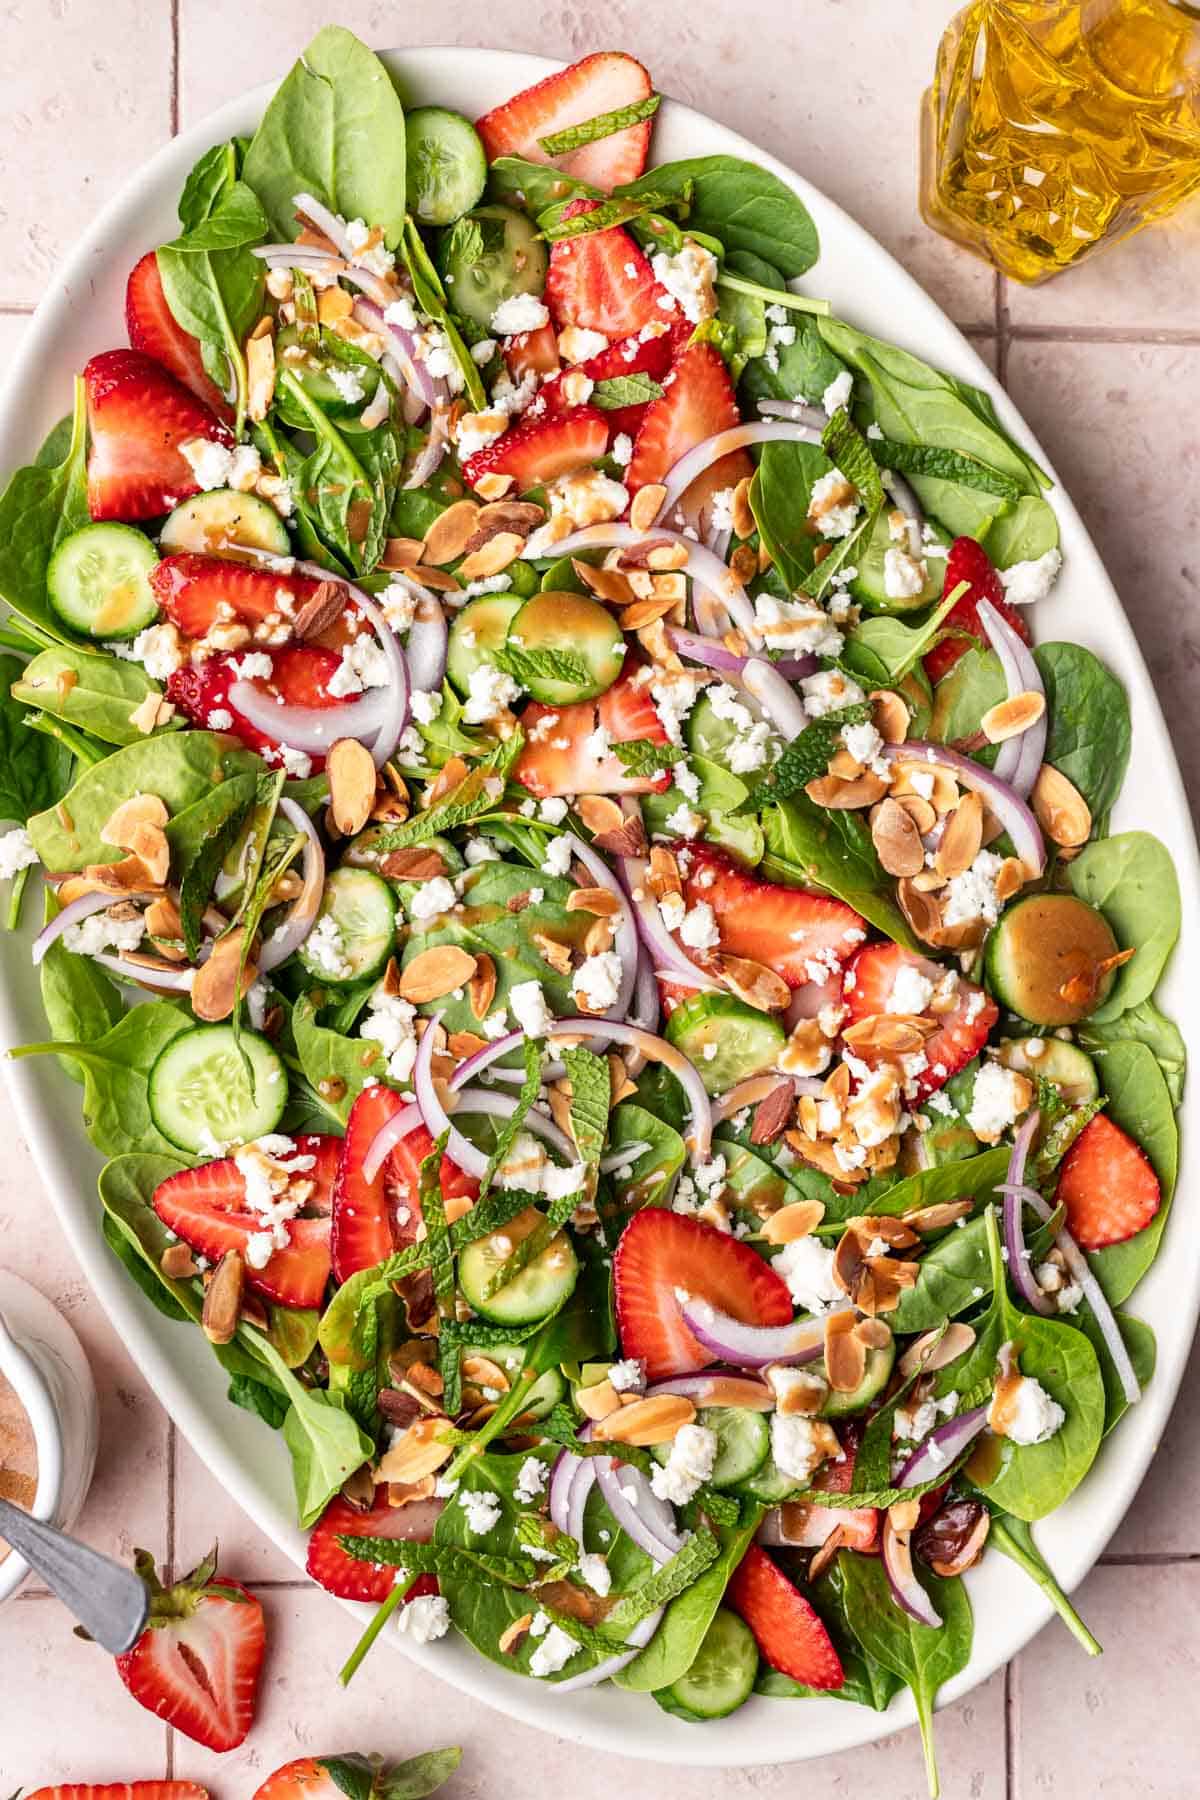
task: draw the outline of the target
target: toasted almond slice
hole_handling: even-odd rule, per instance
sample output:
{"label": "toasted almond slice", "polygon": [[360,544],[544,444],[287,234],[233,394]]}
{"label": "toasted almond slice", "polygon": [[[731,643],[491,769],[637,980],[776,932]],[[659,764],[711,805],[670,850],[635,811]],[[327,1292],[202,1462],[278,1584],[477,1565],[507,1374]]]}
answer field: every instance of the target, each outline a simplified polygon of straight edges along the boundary
{"label": "toasted almond slice", "polygon": [[497,1363],[483,1355],[475,1355],[462,1359],[462,1377],[481,1387],[493,1388],[502,1393],[507,1392],[511,1384],[508,1375]]}
{"label": "toasted almond slice", "polygon": [[827,1377],[832,1391],[846,1393],[852,1392],[861,1385],[866,1369],[866,1346],[856,1334],[856,1316],[851,1308],[827,1314],[824,1329],[824,1358]]}
{"label": "toasted almond slice", "polygon": [[498,1641],[498,1648],[503,1655],[512,1655],[532,1625],[534,1617],[533,1612],[527,1612],[508,1625],[502,1633]]}
{"label": "toasted almond slice", "polygon": [[911,717],[909,708],[899,693],[886,689],[872,691],[868,696],[871,707],[872,722],[885,743],[892,745],[903,743],[906,739]]}
{"label": "toasted almond slice", "polygon": [[490,503],[484,506],[478,514],[476,530],[465,547],[465,554],[469,555],[481,549],[492,538],[501,532],[512,532],[523,540],[542,524],[545,516],[542,508],[533,502],[514,500]]}
{"label": "toasted almond slice", "polygon": [[266,333],[252,335],[246,345],[247,384],[246,413],[251,420],[260,421],[266,418],[274,396],[276,381],[275,347],[268,320]]}
{"label": "toasted almond slice", "polygon": [[[157,693],[148,693],[129,715],[129,722],[143,735],[150,735],[173,718],[176,711],[175,705]],[[63,674],[71,674],[69,670]]]}
{"label": "toasted almond slice", "polygon": [[293,629],[296,637],[303,640],[316,637],[331,627],[341,616],[348,602],[349,591],[344,582],[322,581],[313,593],[301,606],[295,617]]}
{"label": "toasted almond slice", "polygon": [[[218,1022],[231,1016],[238,993],[238,971],[245,934],[244,928],[239,927],[218,938],[208,959],[197,971],[191,990],[192,1009],[196,1017],[207,1022]],[[240,984],[240,993],[243,998],[258,975],[253,955],[247,957]]]}
{"label": "toasted almond slice", "polygon": [[869,771],[852,780],[840,780],[836,775],[828,775],[809,782],[805,790],[809,797],[817,804],[832,810],[849,810],[872,806],[887,793],[888,783]]}
{"label": "toasted almond slice", "polygon": [[122,802],[109,817],[99,834],[101,842],[107,845],[127,849],[133,849],[132,834],[138,827],[148,825],[162,828],[167,824],[169,815],[165,803],[155,794],[139,793]]}
{"label": "toasted almond slice", "polygon": [[1022,733],[1039,720],[1045,712],[1045,696],[1041,692],[1026,690],[1009,697],[988,709],[981,718],[981,727],[989,742],[999,743]]}
{"label": "toasted almond slice", "polygon": [[440,851],[426,845],[415,845],[388,852],[379,863],[380,872],[390,880],[421,881],[432,879],[447,874],[447,865]]}
{"label": "toasted almond slice", "polygon": [[918,826],[907,810],[888,796],[882,800],[872,813],[872,839],[882,867],[890,875],[912,877],[923,871],[925,851]]}
{"label": "toasted almond slice", "polygon": [[386,538],[384,546],[384,550],[380,560],[380,567],[386,570],[412,570],[420,563],[424,547],[420,539],[402,536]]}
{"label": "toasted almond slice", "polygon": [[160,1269],[171,1280],[187,1280],[197,1275],[199,1270],[189,1246],[181,1241],[167,1246],[160,1259]]}
{"label": "toasted almond slice", "polygon": [[790,991],[785,981],[771,969],[751,959],[725,955],[718,958],[721,975],[733,992],[748,1005],[765,1012],[780,1010],[788,1004]]}
{"label": "toasted almond slice", "polygon": [[388,1503],[391,1508],[396,1509],[431,1499],[436,1491],[436,1477],[432,1473],[415,1482],[388,1482]]}
{"label": "toasted almond slice", "polygon": [[686,545],[674,543],[653,546],[646,553],[646,565],[648,570],[657,571],[678,571],[686,567],[689,555]]}
{"label": "toasted almond slice", "polygon": [[735,548],[729,560],[730,577],[735,585],[745,587],[758,574],[758,561],[757,552],[751,544],[742,543]]}
{"label": "toasted almond slice", "polygon": [[824,1203],[818,1200],[801,1200],[785,1205],[766,1219],[761,1232],[768,1242],[775,1244],[786,1244],[811,1234],[822,1221],[825,1211]]}
{"label": "toasted almond slice", "polygon": [[635,530],[641,532],[647,531],[654,525],[668,492],[663,484],[649,484],[640,488],[633,498],[630,508],[630,523]]}
{"label": "toasted almond slice", "polygon": [[497,970],[492,957],[485,952],[476,956],[474,969],[468,981],[468,998],[473,1016],[481,1020],[487,1017],[495,995],[497,983]]}
{"label": "toasted almond slice", "polygon": [[606,888],[598,887],[574,888],[565,901],[567,912],[586,911],[599,917],[608,918],[616,916],[621,910],[620,902],[616,895]]}
{"label": "toasted almond slice", "polygon": [[1052,765],[1044,763],[1040,769],[1031,794],[1032,808],[1044,832],[1057,846],[1073,848],[1086,842],[1091,832],[1092,820],[1089,806],[1074,785]]}
{"label": "toasted almond slice", "polygon": [[627,576],[615,568],[597,567],[574,558],[571,565],[575,573],[596,596],[608,603],[623,607],[631,604],[636,596]]}
{"label": "toasted almond slice", "polygon": [[886,1348],[893,1338],[891,1329],[884,1320],[863,1318],[854,1328],[854,1334],[868,1350]]}
{"label": "toasted almond slice", "polygon": [[433,1474],[448,1461],[453,1447],[440,1441],[438,1435],[449,1423],[442,1415],[431,1415],[418,1419],[399,1436],[378,1464],[377,1477],[382,1481],[411,1483]]}
{"label": "toasted almond slice", "polygon": [[888,1510],[888,1518],[893,1529],[899,1532],[911,1532],[917,1525],[920,1514],[920,1506],[917,1500],[906,1500],[892,1505]]}
{"label": "toasted almond slice", "polygon": [[1029,872],[1020,858],[1011,857],[1004,859],[996,874],[993,884],[997,900],[1003,902],[1011,898],[1017,893],[1029,877]]}
{"label": "toasted almond slice", "polygon": [[621,624],[624,630],[635,631],[645,628],[670,613],[675,605],[675,597],[656,596],[643,600],[636,600],[622,615]]}
{"label": "toasted almond slice", "polygon": [[953,811],[948,815],[941,840],[936,851],[935,868],[950,881],[970,868],[982,847],[983,803],[979,794],[973,790],[965,793]]}
{"label": "toasted almond slice", "polygon": [[593,1435],[604,1440],[644,1446],[671,1441],[682,1426],[695,1420],[696,1409],[692,1402],[681,1396],[660,1395],[647,1399],[640,1399],[601,1420]]}
{"label": "toasted almond slice", "polygon": [[662,846],[656,845],[651,847],[647,885],[656,899],[660,900],[670,894],[683,894],[682,881],[678,864],[673,854]]}
{"label": "toasted almond slice", "polygon": [[735,486],[731,499],[731,520],[733,529],[738,539],[747,539],[754,535],[756,524],[750,502],[751,477],[745,476]]}
{"label": "toasted almond slice", "polygon": [[482,547],[466,556],[461,563],[458,572],[462,580],[469,582],[491,578],[500,573],[519,556],[526,540],[512,531],[500,531],[489,539]]}
{"label": "toasted almond slice", "polygon": [[544,931],[531,931],[530,936],[531,941],[546,963],[560,975],[568,975],[572,972],[571,948]]}
{"label": "toasted almond slice", "polygon": [[449,944],[439,944],[419,953],[401,972],[400,996],[413,1004],[422,1004],[442,998],[456,989],[467,985],[475,974],[477,959],[462,947]]}
{"label": "toasted almond slice", "polygon": [[129,834],[131,839],[129,848],[143,863],[154,886],[161,886],[166,883],[170,868],[170,848],[164,832],[158,824],[141,824],[134,826]]}
{"label": "toasted almond slice", "polygon": [[609,949],[615,937],[615,922],[614,918],[596,917],[586,932],[583,942],[584,956],[589,957],[600,954]]}
{"label": "toasted almond slice", "polygon": [[972,1347],[977,1337],[973,1327],[955,1320],[947,1325],[944,1332],[930,1331],[915,1340],[906,1350],[899,1363],[899,1373],[906,1378],[917,1371],[932,1373],[948,1365]]}
{"label": "toasted almond slice", "polygon": [[834,1559],[848,1535],[848,1529],[845,1525],[837,1524],[817,1549],[809,1562],[807,1576],[808,1582],[815,1582]]}
{"label": "toasted almond slice", "polygon": [[322,324],[331,325],[340,319],[349,316],[353,309],[353,299],[348,291],[335,285],[321,291],[317,297],[318,318]]}
{"label": "toasted almond slice", "polygon": [[941,930],[940,912],[933,898],[917,885],[920,878],[913,879],[901,878],[897,884],[897,901],[907,921],[917,936],[927,943],[937,942],[934,934]]}
{"label": "toasted almond slice", "polygon": [[211,1344],[222,1345],[231,1342],[236,1332],[241,1311],[244,1283],[244,1264],[239,1251],[232,1249],[224,1253],[205,1290],[202,1312],[202,1327]]}
{"label": "toasted almond slice", "polygon": [[329,785],[332,819],[339,833],[347,837],[353,836],[363,829],[369,819],[375,797],[377,776],[371,752],[356,738],[340,738],[332,744],[328,754],[326,768]]}
{"label": "toasted almond slice", "polygon": [[957,1219],[968,1216],[972,1212],[974,1203],[971,1199],[936,1203],[912,1209],[901,1215],[902,1222],[918,1232],[926,1232],[944,1229],[955,1223]]}
{"label": "toasted almond slice", "polygon": [[621,1404],[620,1397],[607,1378],[598,1383],[579,1387],[576,1393],[576,1401],[581,1411],[595,1423],[601,1422],[620,1409]]}
{"label": "toasted almond slice", "polygon": [[893,795],[888,797],[910,816],[922,836],[932,831],[936,824],[938,815],[930,802],[915,794]]}
{"label": "toasted almond slice", "polygon": [[480,509],[475,500],[464,498],[454,503],[433,520],[423,539],[421,560],[423,564],[445,565],[458,560],[477,528]]}

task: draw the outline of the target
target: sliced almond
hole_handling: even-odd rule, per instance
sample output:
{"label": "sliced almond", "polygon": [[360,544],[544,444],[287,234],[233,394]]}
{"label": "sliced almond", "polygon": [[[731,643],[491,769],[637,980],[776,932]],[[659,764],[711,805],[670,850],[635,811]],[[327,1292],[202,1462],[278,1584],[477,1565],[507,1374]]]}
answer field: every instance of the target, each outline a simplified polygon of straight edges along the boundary
{"label": "sliced almond", "polygon": [[497,983],[497,973],[495,964],[490,954],[482,953],[475,957],[475,965],[467,986],[468,998],[473,1016],[481,1020],[486,1018],[494,999]]}
{"label": "sliced almond", "polygon": [[629,517],[631,526],[637,531],[642,532],[648,531],[654,524],[667,496],[666,486],[659,484],[649,484],[640,488],[632,500]]}
{"label": "sliced almond", "polygon": [[349,292],[339,286],[335,285],[321,291],[317,297],[317,310],[320,323],[330,325],[350,315],[353,309],[353,299]]}
{"label": "sliced almond", "polygon": [[882,1320],[865,1318],[860,1320],[854,1329],[854,1334],[868,1350],[886,1348],[891,1341],[893,1335],[890,1327]]}
{"label": "sliced almond", "polygon": [[834,1392],[851,1393],[860,1386],[865,1375],[867,1347],[856,1333],[857,1320],[852,1309],[828,1313],[825,1320],[823,1352],[826,1372],[830,1387]]}
{"label": "sliced almond", "polygon": [[164,1275],[173,1280],[186,1280],[194,1277],[200,1272],[190,1247],[186,1243],[178,1242],[167,1246],[160,1259],[160,1267]]}
{"label": "sliced almond", "polygon": [[624,630],[636,631],[644,628],[671,613],[676,603],[674,596],[654,596],[650,598],[635,601],[622,615],[621,624]]}
{"label": "sliced almond", "polygon": [[808,782],[805,792],[817,804],[832,810],[849,810],[872,806],[888,792],[888,782],[871,772],[865,772],[853,780],[841,780],[835,775],[827,775]]}
{"label": "sliced almond", "polygon": [[525,539],[512,531],[500,531],[479,549],[465,556],[457,572],[463,580],[469,582],[488,579],[502,572],[518,557],[524,547]]}
{"label": "sliced almond", "polygon": [[894,876],[915,876],[924,869],[924,847],[918,826],[907,810],[889,797],[882,800],[872,814],[872,839],[881,865],[886,872]]}
{"label": "sliced almond", "polygon": [[719,958],[720,973],[733,992],[748,1005],[765,1012],[780,1010],[788,1004],[790,991],[785,981],[771,969],[751,959],[725,955]]}
{"label": "sliced almond", "polygon": [[941,1202],[913,1209],[901,1215],[902,1222],[921,1233],[946,1229],[959,1219],[968,1216],[973,1211],[974,1201],[970,1199]]}
{"label": "sliced almond", "polygon": [[901,878],[897,884],[896,897],[904,916],[916,935],[926,942],[934,944],[937,940],[935,935],[941,928],[940,911],[931,896],[919,888],[915,880]]}
{"label": "sliced almond", "polygon": [[157,824],[142,824],[134,827],[130,834],[131,840],[129,848],[143,863],[152,883],[157,887],[166,883],[170,868],[170,847],[163,830]]}
{"label": "sliced almond", "polygon": [[653,545],[646,553],[646,565],[649,570],[658,571],[677,571],[686,567],[689,557],[686,545],[679,543]]}
{"label": "sliced almond", "polygon": [[1038,721],[1045,714],[1045,698],[1043,693],[1027,690],[1011,696],[988,709],[981,719],[981,727],[987,740],[992,743],[999,743],[1021,734]]}
{"label": "sliced almond", "polygon": [[465,554],[470,554],[482,548],[492,538],[502,532],[512,532],[523,540],[544,522],[544,510],[535,503],[513,500],[486,504],[478,513],[475,532],[465,545]]}
{"label": "sliced almond", "polygon": [[608,918],[616,916],[621,911],[621,905],[617,896],[608,889],[600,887],[583,887],[573,889],[566,899],[566,908],[567,912],[586,911],[599,917]]}
{"label": "sliced almond", "polygon": [[579,1387],[576,1393],[576,1401],[581,1411],[595,1423],[601,1422],[620,1409],[621,1403],[619,1395],[607,1378],[598,1383]]}
{"label": "sliced almond", "polygon": [[482,1354],[463,1358],[461,1367],[463,1377],[478,1386],[496,1389],[502,1393],[507,1392],[511,1384],[508,1375],[497,1363]]}
{"label": "sliced almond", "polygon": [[615,918],[595,917],[588,929],[583,940],[583,951],[586,958],[600,954],[609,949],[615,938]]}
{"label": "sliced almond", "polygon": [[572,971],[572,963],[570,947],[543,931],[532,931],[530,935],[531,941],[546,963],[559,974],[565,976],[570,975]]}
{"label": "sliced almond", "polygon": [[512,1655],[532,1625],[534,1617],[533,1612],[527,1612],[508,1625],[502,1633],[498,1641],[498,1648],[503,1655]]}
{"label": "sliced almond", "polygon": [[906,739],[911,717],[909,708],[899,693],[892,690],[874,690],[868,696],[871,708],[872,722],[884,742],[891,745],[903,743]]}
{"label": "sliced almond", "polygon": [[671,1441],[683,1425],[694,1422],[696,1409],[692,1402],[681,1396],[660,1395],[639,1400],[600,1421],[593,1435],[604,1440],[646,1446]]}
{"label": "sliced almond", "polygon": [[112,813],[99,833],[100,841],[106,845],[133,850],[133,833],[140,827],[148,825],[163,828],[168,821],[168,811],[162,799],[153,794],[139,793],[122,802]]}
{"label": "sliced almond", "polygon": [[768,1145],[776,1142],[787,1128],[791,1120],[795,1104],[795,1091],[793,1083],[788,1079],[776,1084],[755,1107],[751,1127],[750,1143],[757,1145]]}
{"label": "sliced almond", "polygon": [[246,414],[252,421],[260,421],[266,418],[274,396],[276,381],[275,347],[268,320],[268,333],[252,335],[245,347],[247,373],[246,396]]}
{"label": "sliced almond", "polygon": [[419,953],[401,972],[400,996],[417,1005],[440,999],[469,983],[475,972],[477,959],[459,945],[441,944]]}
{"label": "sliced almond", "polygon": [[636,1094],[637,1090],[630,1078],[625,1061],[616,1051],[609,1051],[606,1056],[610,1077],[610,1105],[614,1106],[624,1099]]}
{"label": "sliced almond", "polygon": [[824,1571],[831,1564],[848,1535],[848,1529],[845,1525],[836,1524],[820,1546],[816,1550],[808,1565],[807,1578],[809,1582],[815,1582]]}
{"label": "sliced almond", "polygon": [[176,903],[169,896],[163,895],[154,899],[146,909],[145,916],[147,930],[150,936],[156,939],[176,940],[182,938],[182,923]]}
{"label": "sliced almond", "polygon": [[1091,833],[1092,821],[1090,810],[1083,797],[1069,780],[1051,765],[1044,763],[1040,769],[1031,794],[1032,808],[1046,836],[1059,847],[1073,848],[1086,842]]}
{"label": "sliced almond", "polygon": [[734,532],[739,539],[747,539],[753,536],[756,529],[756,524],[750,502],[751,477],[745,476],[736,484],[731,497],[731,521]]}
{"label": "sliced almond", "polygon": [[[218,1022],[232,1015],[239,988],[238,969],[241,961],[245,933],[242,926],[218,938],[208,959],[197,971],[191,990],[191,1006],[196,1017],[207,1022]],[[240,995],[243,999],[256,978],[257,971],[253,956],[248,956],[241,974]]]}
{"label": "sliced almond", "polygon": [[391,1508],[396,1509],[429,1500],[436,1492],[436,1477],[431,1474],[413,1482],[388,1482],[388,1503]]}
{"label": "sliced almond", "polygon": [[331,745],[326,762],[332,820],[341,836],[351,837],[363,829],[369,819],[374,802],[376,789],[376,771],[371,752],[356,738],[340,738]]}
{"label": "sliced almond", "polygon": [[450,506],[433,521],[423,538],[421,561],[426,564],[445,565],[458,560],[477,529],[480,509],[473,499],[463,498]]}
{"label": "sliced almond", "polygon": [[658,901],[672,894],[681,895],[683,891],[682,880],[678,864],[674,855],[660,845],[651,847],[647,885],[650,891]]}
{"label": "sliced almond", "polygon": [[923,836],[933,830],[938,816],[931,803],[914,794],[888,796],[891,802],[906,812],[913,821],[919,834]]}
{"label": "sliced almond", "polygon": [[422,540],[410,537],[390,537],[385,540],[383,553],[380,559],[380,567],[386,570],[401,571],[414,569],[421,560],[424,548]]}
{"label": "sliced almond", "polygon": [[513,475],[492,471],[480,477],[475,484],[475,492],[483,500],[489,502],[497,500],[508,494],[514,484]]}
{"label": "sliced almond", "polygon": [[241,1311],[245,1273],[242,1257],[237,1250],[228,1250],[221,1258],[205,1290],[201,1322],[204,1333],[212,1344],[221,1345],[231,1342],[236,1332]]}
{"label": "sliced almond", "polygon": [[775,1244],[786,1244],[811,1234],[822,1221],[825,1211],[824,1203],[818,1200],[801,1200],[784,1206],[767,1218],[762,1226],[762,1234],[768,1242]]}
{"label": "sliced almond", "polygon": [[293,628],[296,637],[303,640],[316,637],[330,628],[341,616],[348,602],[349,591],[344,582],[322,581],[308,599],[301,606],[295,616]]}
{"label": "sliced almond", "polygon": [[735,548],[729,560],[730,578],[735,585],[745,587],[754,579],[758,572],[758,561],[757,552],[750,543],[742,543]]}
{"label": "sliced almond", "polygon": [[935,866],[938,872],[950,880],[966,872],[974,862],[982,846],[983,816],[983,804],[981,796],[976,791],[967,791],[948,817],[935,856]]}
{"label": "sliced almond", "polygon": [[623,607],[631,605],[636,596],[627,576],[615,568],[597,567],[574,558],[571,565],[575,573],[596,596],[608,603]]}
{"label": "sliced almond", "polygon": [[393,1444],[378,1464],[377,1475],[381,1481],[411,1483],[437,1472],[451,1456],[453,1447],[440,1441],[438,1434],[445,1429],[448,1422],[442,1415],[431,1415],[416,1420]]}
{"label": "sliced almond", "polygon": [[1020,858],[1010,857],[1003,860],[993,882],[994,889],[998,901],[1004,902],[1013,897],[1025,883],[1029,874]]}
{"label": "sliced almond", "polygon": [[129,722],[143,735],[150,735],[173,718],[176,711],[175,705],[158,693],[148,693],[129,715]]}
{"label": "sliced almond", "polygon": [[948,1324],[943,1332],[931,1331],[922,1335],[907,1348],[899,1363],[899,1373],[906,1378],[919,1370],[932,1373],[945,1367],[971,1348],[977,1336],[972,1326],[956,1321]]}
{"label": "sliced almond", "polygon": [[447,865],[441,853],[432,847],[415,845],[388,852],[382,857],[379,864],[380,872],[390,880],[422,881],[446,875]]}

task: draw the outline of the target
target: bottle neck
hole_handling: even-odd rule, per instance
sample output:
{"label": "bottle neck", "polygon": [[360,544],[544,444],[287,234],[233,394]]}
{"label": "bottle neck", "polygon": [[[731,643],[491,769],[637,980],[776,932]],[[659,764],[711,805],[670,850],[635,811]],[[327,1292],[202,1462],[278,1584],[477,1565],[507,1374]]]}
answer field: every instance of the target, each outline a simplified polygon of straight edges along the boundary
{"label": "bottle neck", "polygon": [[1127,93],[1160,100],[1200,89],[1200,5],[1190,0],[1082,0],[1079,10],[1081,36],[1096,64],[1113,84]]}

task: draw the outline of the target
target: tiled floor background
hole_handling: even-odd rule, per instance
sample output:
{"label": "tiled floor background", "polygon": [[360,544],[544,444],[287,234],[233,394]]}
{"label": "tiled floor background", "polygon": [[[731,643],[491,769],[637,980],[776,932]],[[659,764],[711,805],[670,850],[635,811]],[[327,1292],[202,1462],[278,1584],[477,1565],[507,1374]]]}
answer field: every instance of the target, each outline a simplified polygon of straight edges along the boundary
{"label": "tiled floor background", "polygon": [[[578,0],[462,0],[446,11],[352,0],[6,0],[0,8],[0,365],[13,354],[44,281],[96,208],[163,139],[241,89],[283,70],[319,24],[334,15],[373,43],[485,42],[567,56],[612,43],[643,57],[661,87],[743,130],[810,175],[886,243],[981,345],[1059,467],[1114,576],[1159,686],[1193,793],[1200,798],[1200,629],[1189,609],[1200,597],[1200,207],[1046,290],[1016,290],[925,231],[917,215],[908,143],[948,3],[931,0],[720,0],[700,9],[681,0],[609,0],[602,10]],[[184,1567],[219,1536],[227,1568],[261,1588],[273,1636],[261,1716],[247,1748],[223,1760],[197,1750],[125,1700],[105,1657],[74,1639],[56,1602],[30,1593],[0,1613],[0,1793],[42,1782],[174,1773],[210,1782],[215,1800],[247,1800],[262,1774],[301,1751],[358,1745],[398,1756],[452,1737],[467,1749],[452,1800],[519,1790],[526,1800],[621,1793],[642,1800],[665,1791],[662,1773],[646,1765],[588,1754],[500,1719],[391,1657],[343,1696],[332,1681],[355,1630],[333,1604],[305,1586],[220,1493],[158,1406],[83,1285],[1,1101],[0,1258],[56,1299],[81,1334],[104,1393],[104,1449],[81,1531],[118,1554],[142,1543]],[[1052,1625],[1012,1666],[938,1721],[945,1794],[952,1800],[1184,1800],[1197,1794],[1195,1691],[1200,1672],[1200,1408],[1194,1386],[1182,1396],[1149,1481],[1079,1600],[1108,1652],[1092,1664]],[[803,1767],[671,1776],[673,1800],[803,1792],[811,1800],[876,1793],[916,1800],[925,1792],[915,1733]]]}

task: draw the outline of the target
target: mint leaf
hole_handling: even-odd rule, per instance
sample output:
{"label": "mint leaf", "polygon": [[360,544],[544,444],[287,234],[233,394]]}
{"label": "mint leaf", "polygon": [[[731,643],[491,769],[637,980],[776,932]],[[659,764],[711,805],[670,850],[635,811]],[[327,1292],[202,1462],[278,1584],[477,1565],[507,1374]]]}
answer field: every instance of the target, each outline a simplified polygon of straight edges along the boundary
{"label": "mint leaf", "polygon": [[638,1588],[618,1601],[605,1621],[605,1628],[623,1638],[638,1621],[684,1592],[716,1561],[720,1553],[718,1541],[708,1527],[702,1527],[688,1538],[677,1553],[653,1572]]}
{"label": "mint leaf", "polygon": [[518,728],[476,765],[444,800],[377,839],[375,848],[384,853],[424,842],[457,828],[492,808],[503,793],[503,785],[509,771],[519,756],[524,742],[523,732]]}
{"label": "mint leaf", "polygon": [[847,410],[842,406],[835,413],[825,428],[822,437],[822,447],[832,462],[857,489],[864,508],[875,512],[884,504],[884,492],[878,468],[866,439],[853,423]]}
{"label": "mint leaf", "polygon": [[885,438],[872,440],[871,452],[880,467],[893,469],[899,472],[960,483],[1014,502],[1019,499],[1024,490],[1015,478],[974,457],[936,445],[911,444]]}
{"label": "mint leaf", "polygon": [[527,1038],[524,1047],[524,1078],[515,1109],[498,1134],[481,1183],[481,1195],[486,1195],[491,1187],[497,1171],[506,1159],[527,1116],[538,1095],[541,1074],[542,1048],[537,1040]]}
{"label": "mint leaf", "polygon": [[569,220],[562,217],[572,198],[561,201],[538,214],[537,222],[542,236],[548,241],[562,241],[608,229],[655,212],[668,202],[668,196],[656,193],[647,193],[639,197],[616,197],[602,201],[593,211],[574,214]]}
{"label": "mint leaf", "polygon": [[591,685],[591,672],[582,657],[573,651],[550,648],[526,649],[510,641],[491,654],[496,666],[526,688],[532,681],[562,682],[583,686]]}
{"label": "mint leaf", "polygon": [[662,397],[665,388],[650,376],[643,373],[634,373],[629,375],[607,378],[595,383],[588,403],[602,410],[614,410],[642,404]]}
{"label": "mint leaf", "polygon": [[577,1047],[563,1051],[563,1059],[572,1090],[570,1109],[572,1134],[581,1159],[587,1165],[598,1164],[606,1135],[611,1101],[611,1081],[607,1063],[603,1058],[585,1048]]}
{"label": "mint leaf", "polygon": [[858,703],[827,714],[813,722],[786,746],[779,758],[736,809],[737,813],[757,812],[766,806],[786,799],[826,773],[831,759],[841,744],[842,726],[864,723],[870,719],[870,710],[866,703]]}
{"label": "mint leaf", "polygon": [[509,1587],[524,1589],[536,1578],[537,1572],[532,1562],[453,1546],[376,1537],[338,1534],[337,1543],[353,1559],[403,1568],[409,1574],[449,1574],[476,1580],[480,1575]]}
{"label": "mint leaf", "polygon": [[541,1255],[584,1197],[581,1190],[553,1200],[541,1222],[514,1247],[513,1251],[493,1273],[484,1289],[483,1300],[489,1300],[515,1280],[521,1271]]}
{"label": "mint leaf", "polygon": [[602,114],[539,139],[540,147],[551,157],[564,155],[651,118],[661,104],[661,96],[655,92],[643,99],[625,107]]}
{"label": "mint leaf", "polygon": [[684,757],[678,746],[658,744],[646,737],[611,744],[611,749],[625,767],[627,772],[634,776],[651,776],[671,768]]}

